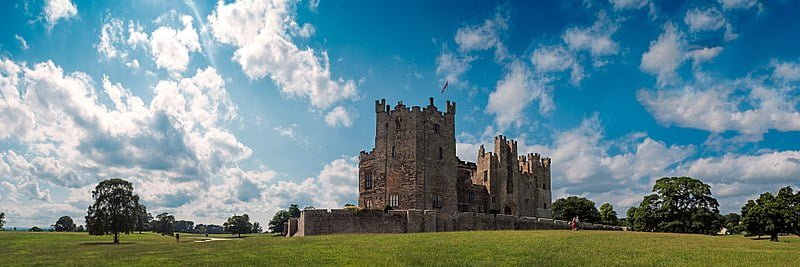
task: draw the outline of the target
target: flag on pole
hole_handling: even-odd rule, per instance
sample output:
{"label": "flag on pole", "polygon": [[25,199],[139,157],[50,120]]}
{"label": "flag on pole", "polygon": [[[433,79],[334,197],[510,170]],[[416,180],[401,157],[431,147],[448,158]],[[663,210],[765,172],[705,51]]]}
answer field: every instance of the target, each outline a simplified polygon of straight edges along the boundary
{"label": "flag on pole", "polygon": [[448,81],[446,81],[443,87],[444,88],[442,88],[440,93],[444,93],[446,89],[448,86]]}

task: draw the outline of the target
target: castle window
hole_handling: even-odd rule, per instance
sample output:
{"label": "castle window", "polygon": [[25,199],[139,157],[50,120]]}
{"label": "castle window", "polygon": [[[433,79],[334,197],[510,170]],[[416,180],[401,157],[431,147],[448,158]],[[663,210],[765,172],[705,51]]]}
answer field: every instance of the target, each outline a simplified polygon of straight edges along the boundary
{"label": "castle window", "polygon": [[507,193],[513,193],[513,179],[512,177],[508,177],[507,180]]}
{"label": "castle window", "polygon": [[432,206],[435,208],[442,208],[442,199],[441,195],[434,195],[432,201]]}
{"label": "castle window", "polygon": [[397,195],[391,195],[389,198],[389,206],[394,207],[399,207],[399,196]]}
{"label": "castle window", "polygon": [[547,204],[545,203],[543,203],[543,209],[547,209]]}
{"label": "castle window", "polygon": [[493,195],[491,198],[491,200],[492,204],[496,203],[496,199]]}
{"label": "castle window", "polygon": [[364,184],[364,188],[367,189],[371,189],[373,186],[372,172],[370,171],[366,171],[364,174],[364,180],[365,180]]}
{"label": "castle window", "polygon": [[546,183],[542,183],[542,189],[546,189]]}
{"label": "castle window", "polygon": [[475,198],[475,194],[474,191],[469,191],[468,194],[468,201],[472,202],[472,200],[473,202]]}
{"label": "castle window", "polygon": [[401,129],[401,121],[402,120],[398,119],[396,121],[396,129],[399,130]]}
{"label": "castle window", "polygon": [[373,206],[372,200],[370,199],[365,199],[365,203],[364,207],[367,209],[371,209]]}
{"label": "castle window", "polygon": [[486,169],[483,173],[483,181],[485,185],[488,181],[488,172]]}
{"label": "castle window", "polygon": [[439,158],[440,160],[443,159],[443,148],[441,147],[439,147]]}
{"label": "castle window", "polygon": [[438,124],[434,124],[434,133],[437,133],[438,135],[440,128],[440,126]]}
{"label": "castle window", "polygon": [[392,146],[392,152],[391,154],[392,158],[395,158],[396,156],[395,150],[395,146]]}

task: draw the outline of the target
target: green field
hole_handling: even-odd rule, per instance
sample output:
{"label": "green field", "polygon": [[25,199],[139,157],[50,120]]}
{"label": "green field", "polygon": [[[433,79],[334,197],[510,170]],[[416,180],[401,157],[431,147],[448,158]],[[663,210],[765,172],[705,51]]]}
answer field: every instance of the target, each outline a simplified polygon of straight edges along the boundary
{"label": "green field", "polygon": [[[196,242],[200,236],[183,234],[179,244],[172,238],[149,233],[121,235],[122,244],[109,244],[110,236],[90,236],[85,233],[48,233],[0,232],[0,265],[80,265],[85,266],[108,265],[289,265],[369,265],[498,265],[543,266],[563,265],[580,266],[657,265],[782,266],[800,266],[800,237],[783,237],[779,243],[734,236],[719,236],[593,231],[484,231],[411,234],[333,235],[329,236],[285,238],[262,235],[254,235],[228,240]],[[213,237],[229,237],[227,234]]]}

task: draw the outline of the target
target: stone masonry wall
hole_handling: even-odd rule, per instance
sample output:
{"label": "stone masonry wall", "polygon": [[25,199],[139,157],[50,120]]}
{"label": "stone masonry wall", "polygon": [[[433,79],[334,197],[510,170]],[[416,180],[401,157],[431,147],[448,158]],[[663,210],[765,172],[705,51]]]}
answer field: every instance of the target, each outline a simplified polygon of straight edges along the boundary
{"label": "stone masonry wall", "polygon": [[[344,209],[335,209],[331,210],[303,210],[299,219],[289,225],[292,229],[288,232],[294,234],[286,236],[304,236],[357,233],[409,233],[432,232],[493,230],[570,230],[569,222],[565,221],[543,218],[483,213],[464,212],[454,213],[440,213],[430,210],[396,210],[385,213],[378,210],[362,210],[356,211]],[[618,231],[627,230],[623,227],[586,223],[581,223],[580,228],[584,230],[603,230]]]}

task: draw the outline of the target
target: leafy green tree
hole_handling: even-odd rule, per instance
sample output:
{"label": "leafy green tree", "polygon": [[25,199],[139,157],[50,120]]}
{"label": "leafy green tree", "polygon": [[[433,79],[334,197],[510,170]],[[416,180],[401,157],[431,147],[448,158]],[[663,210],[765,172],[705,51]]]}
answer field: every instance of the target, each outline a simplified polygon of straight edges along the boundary
{"label": "leafy green tree", "polygon": [[283,231],[285,221],[286,223],[290,219],[291,215],[288,210],[278,210],[268,224],[268,228],[269,232],[274,233],[282,233]]}
{"label": "leafy green tree", "polygon": [[5,223],[5,214],[2,212],[0,212],[0,231],[2,230]]}
{"label": "leafy green tree", "polygon": [[721,215],[720,221],[720,225],[721,225],[726,228],[728,233],[733,234],[738,234],[742,232],[743,227],[741,224],[741,217],[739,214],[735,213],[730,213],[726,215]]}
{"label": "leafy green tree", "polygon": [[86,231],[83,225],[81,225],[76,228],[76,232],[84,232]]}
{"label": "leafy green tree", "polygon": [[52,227],[55,231],[60,232],[70,232],[75,231],[76,227],[75,223],[74,223],[72,218],[69,216],[61,216],[57,221]]}
{"label": "leafy green tree", "polygon": [[653,188],[654,194],[645,196],[639,207],[629,210],[627,215],[629,224],[633,230],[642,231],[713,234],[717,233],[721,226],[717,219],[718,213],[718,201],[711,196],[710,186],[699,180],[688,177],[664,177],[657,180]]}
{"label": "leafy green tree", "polygon": [[153,218],[151,214],[147,212],[146,206],[142,204],[137,205],[136,226],[135,230],[139,232],[141,235],[142,231],[148,231],[152,227],[149,223]]}
{"label": "leafy green tree", "polygon": [[769,235],[771,241],[778,242],[778,235],[781,233],[800,235],[800,190],[795,194],[790,186],[779,189],[777,195],[773,195],[769,192],[762,193],[759,198],[755,200],[749,200],[742,209],[742,221],[748,236],[763,235]]}
{"label": "leafy green tree", "polygon": [[253,224],[252,233],[261,233],[263,230],[259,223],[258,222],[254,222]]}
{"label": "leafy green tree", "polygon": [[130,182],[117,178],[101,181],[92,193],[95,203],[88,208],[87,216],[85,218],[87,229],[90,235],[99,235],[114,234],[114,244],[119,243],[119,233],[130,234],[135,228],[138,203],[139,197],[133,193],[133,186]]}
{"label": "leafy green tree", "polygon": [[576,216],[583,222],[595,223],[599,222],[599,213],[594,202],[584,197],[570,196],[565,199],[561,198],[557,199],[553,204],[552,209],[554,219],[569,221]]}
{"label": "leafy green tree", "polygon": [[250,233],[253,229],[253,225],[250,221],[248,214],[244,214],[240,216],[235,215],[229,218],[223,225],[226,232],[237,235],[241,238],[241,234],[245,234]]}
{"label": "leafy green tree", "polygon": [[599,212],[599,219],[601,224],[610,225],[617,225],[618,223],[618,219],[617,214],[613,207],[614,206],[609,203],[605,203],[601,205]]}
{"label": "leafy green tree", "polygon": [[178,220],[177,222],[176,220],[173,228],[175,232],[190,232],[193,230],[194,226],[194,222],[192,221],[182,220]]}
{"label": "leafy green tree", "polygon": [[158,215],[157,214],[156,218],[154,230],[156,233],[160,233],[162,235],[168,235],[172,236],[174,233],[174,228],[175,220],[174,216],[167,213],[162,213]]}
{"label": "leafy green tree", "polygon": [[288,210],[291,216],[291,218],[299,218],[301,213],[301,211],[298,206],[297,204],[290,204],[289,210]]}
{"label": "leafy green tree", "polygon": [[34,226],[28,230],[31,232],[42,232],[43,230],[37,226]]}

